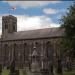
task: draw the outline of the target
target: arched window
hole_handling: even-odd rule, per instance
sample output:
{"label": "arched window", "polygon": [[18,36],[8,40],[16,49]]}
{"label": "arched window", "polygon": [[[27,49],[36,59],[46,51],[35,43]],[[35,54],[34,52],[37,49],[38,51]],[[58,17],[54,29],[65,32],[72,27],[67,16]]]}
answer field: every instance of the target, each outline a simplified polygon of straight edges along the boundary
{"label": "arched window", "polygon": [[29,44],[25,43],[24,46],[24,59],[25,67],[29,67]]}
{"label": "arched window", "polygon": [[6,23],[5,25],[5,29],[8,29],[8,25]]}
{"label": "arched window", "polygon": [[6,65],[8,61],[8,45],[6,43],[4,46],[4,65]]}
{"label": "arched window", "polygon": [[18,61],[18,47],[16,43],[14,45],[13,57],[13,60]]}
{"label": "arched window", "polygon": [[29,53],[29,46],[26,42],[24,45],[24,48],[25,60],[28,61]]}
{"label": "arched window", "polygon": [[33,49],[34,45],[33,42],[32,44],[31,42],[31,55],[32,55],[34,48]]}
{"label": "arched window", "polygon": [[26,47],[27,43],[24,43],[24,61],[25,63],[26,55]]}
{"label": "arched window", "polygon": [[36,59],[40,62],[41,61],[41,57],[40,57],[42,53],[41,54],[42,50],[41,46],[42,48],[41,43],[41,42],[35,42],[35,48],[37,49],[35,49],[37,53],[38,58]]}
{"label": "arched window", "polygon": [[46,55],[50,60],[52,53],[52,47],[50,42],[49,40],[46,44]]}
{"label": "arched window", "polygon": [[36,46],[38,43],[39,42],[35,42]]}
{"label": "arched window", "polygon": [[6,29],[8,29],[8,24],[7,20],[4,20],[5,28]]}
{"label": "arched window", "polygon": [[35,46],[36,50],[35,48],[35,53],[37,56],[37,60],[40,64],[41,56],[40,58],[41,52],[41,47],[40,42],[35,42]]}
{"label": "arched window", "polygon": [[13,30],[15,30],[15,25],[13,25]]}
{"label": "arched window", "polygon": [[35,42],[35,45],[37,53],[38,54],[40,55],[40,46],[38,42]]}
{"label": "arched window", "polygon": [[49,40],[46,44],[46,48],[47,58],[46,66],[47,65],[46,67],[53,73],[53,48],[51,47],[53,47],[50,41]]}
{"label": "arched window", "polygon": [[16,44],[14,44],[13,56],[13,60],[15,60],[15,50]]}

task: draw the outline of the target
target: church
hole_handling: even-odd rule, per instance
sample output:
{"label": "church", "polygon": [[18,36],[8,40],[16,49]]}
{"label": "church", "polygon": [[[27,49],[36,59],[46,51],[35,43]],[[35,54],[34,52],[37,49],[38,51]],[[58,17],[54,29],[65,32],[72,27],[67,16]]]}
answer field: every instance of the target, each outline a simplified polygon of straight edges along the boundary
{"label": "church", "polygon": [[53,62],[55,62],[54,60],[57,55],[59,52],[58,53],[59,47],[59,42],[62,37],[63,31],[62,29],[58,28],[47,28],[34,30],[22,31],[18,31],[17,33],[17,18],[11,15],[6,15],[8,16],[3,16],[2,19],[2,34],[0,40],[0,65],[1,63],[3,67],[6,67],[10,65],[13,60],[15,60],[15,62],[16,68],[31,69],[31,67],[33,72],[36,64],[36,66],[38,71],[43,68],[48,69],[52,64],[53,66]]}

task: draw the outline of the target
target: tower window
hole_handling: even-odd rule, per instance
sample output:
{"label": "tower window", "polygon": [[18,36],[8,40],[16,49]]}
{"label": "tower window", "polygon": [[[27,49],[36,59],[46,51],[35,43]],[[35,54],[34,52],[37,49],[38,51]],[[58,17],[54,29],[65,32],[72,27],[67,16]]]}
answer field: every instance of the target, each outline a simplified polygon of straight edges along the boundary
{"label": "tower window", "polygon": [[9,28],[8,27],[8,23],[7,20],[4,20],[5,29]]}
{"label": "tower window", "polygon": [[5,29],[9,28],[7,27],[9,26],[5,24]]}
{"label": "tower window", "polygon": [[15,30],[15,26],[13,26],[13,30]]}

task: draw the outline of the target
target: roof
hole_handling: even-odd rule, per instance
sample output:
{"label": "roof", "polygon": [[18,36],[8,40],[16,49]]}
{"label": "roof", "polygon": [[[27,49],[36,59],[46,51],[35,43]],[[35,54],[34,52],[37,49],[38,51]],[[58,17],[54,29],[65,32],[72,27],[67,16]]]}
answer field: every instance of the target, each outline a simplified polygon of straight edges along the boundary
{"label": "roof", "polygon": [[62,36],[64,31],[62,30],[64,29],[56,28],[47,28],[43,29],[39,29],[35,30],[23,31],[16,32],[9,34],[8,34],[6,38],[3,39],[6,40],[11,40],[24,39],[30,39],[43,38],[47,38],[54,37],[58,37]]}

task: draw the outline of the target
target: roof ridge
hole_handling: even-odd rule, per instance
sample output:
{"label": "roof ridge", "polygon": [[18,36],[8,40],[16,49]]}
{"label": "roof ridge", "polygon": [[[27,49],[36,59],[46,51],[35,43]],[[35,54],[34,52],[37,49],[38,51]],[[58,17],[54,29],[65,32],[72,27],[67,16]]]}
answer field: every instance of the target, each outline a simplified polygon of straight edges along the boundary
{"label": "roof ridge", "polygon": [[[31,30],[19,31],[17,32],[23,32],[34,31],[40,30],[49,29],[58,29],[60,27],[51,27],[53,28],[48,28],[36,29]],[[15,31],[14,33],[16,33]]]}

